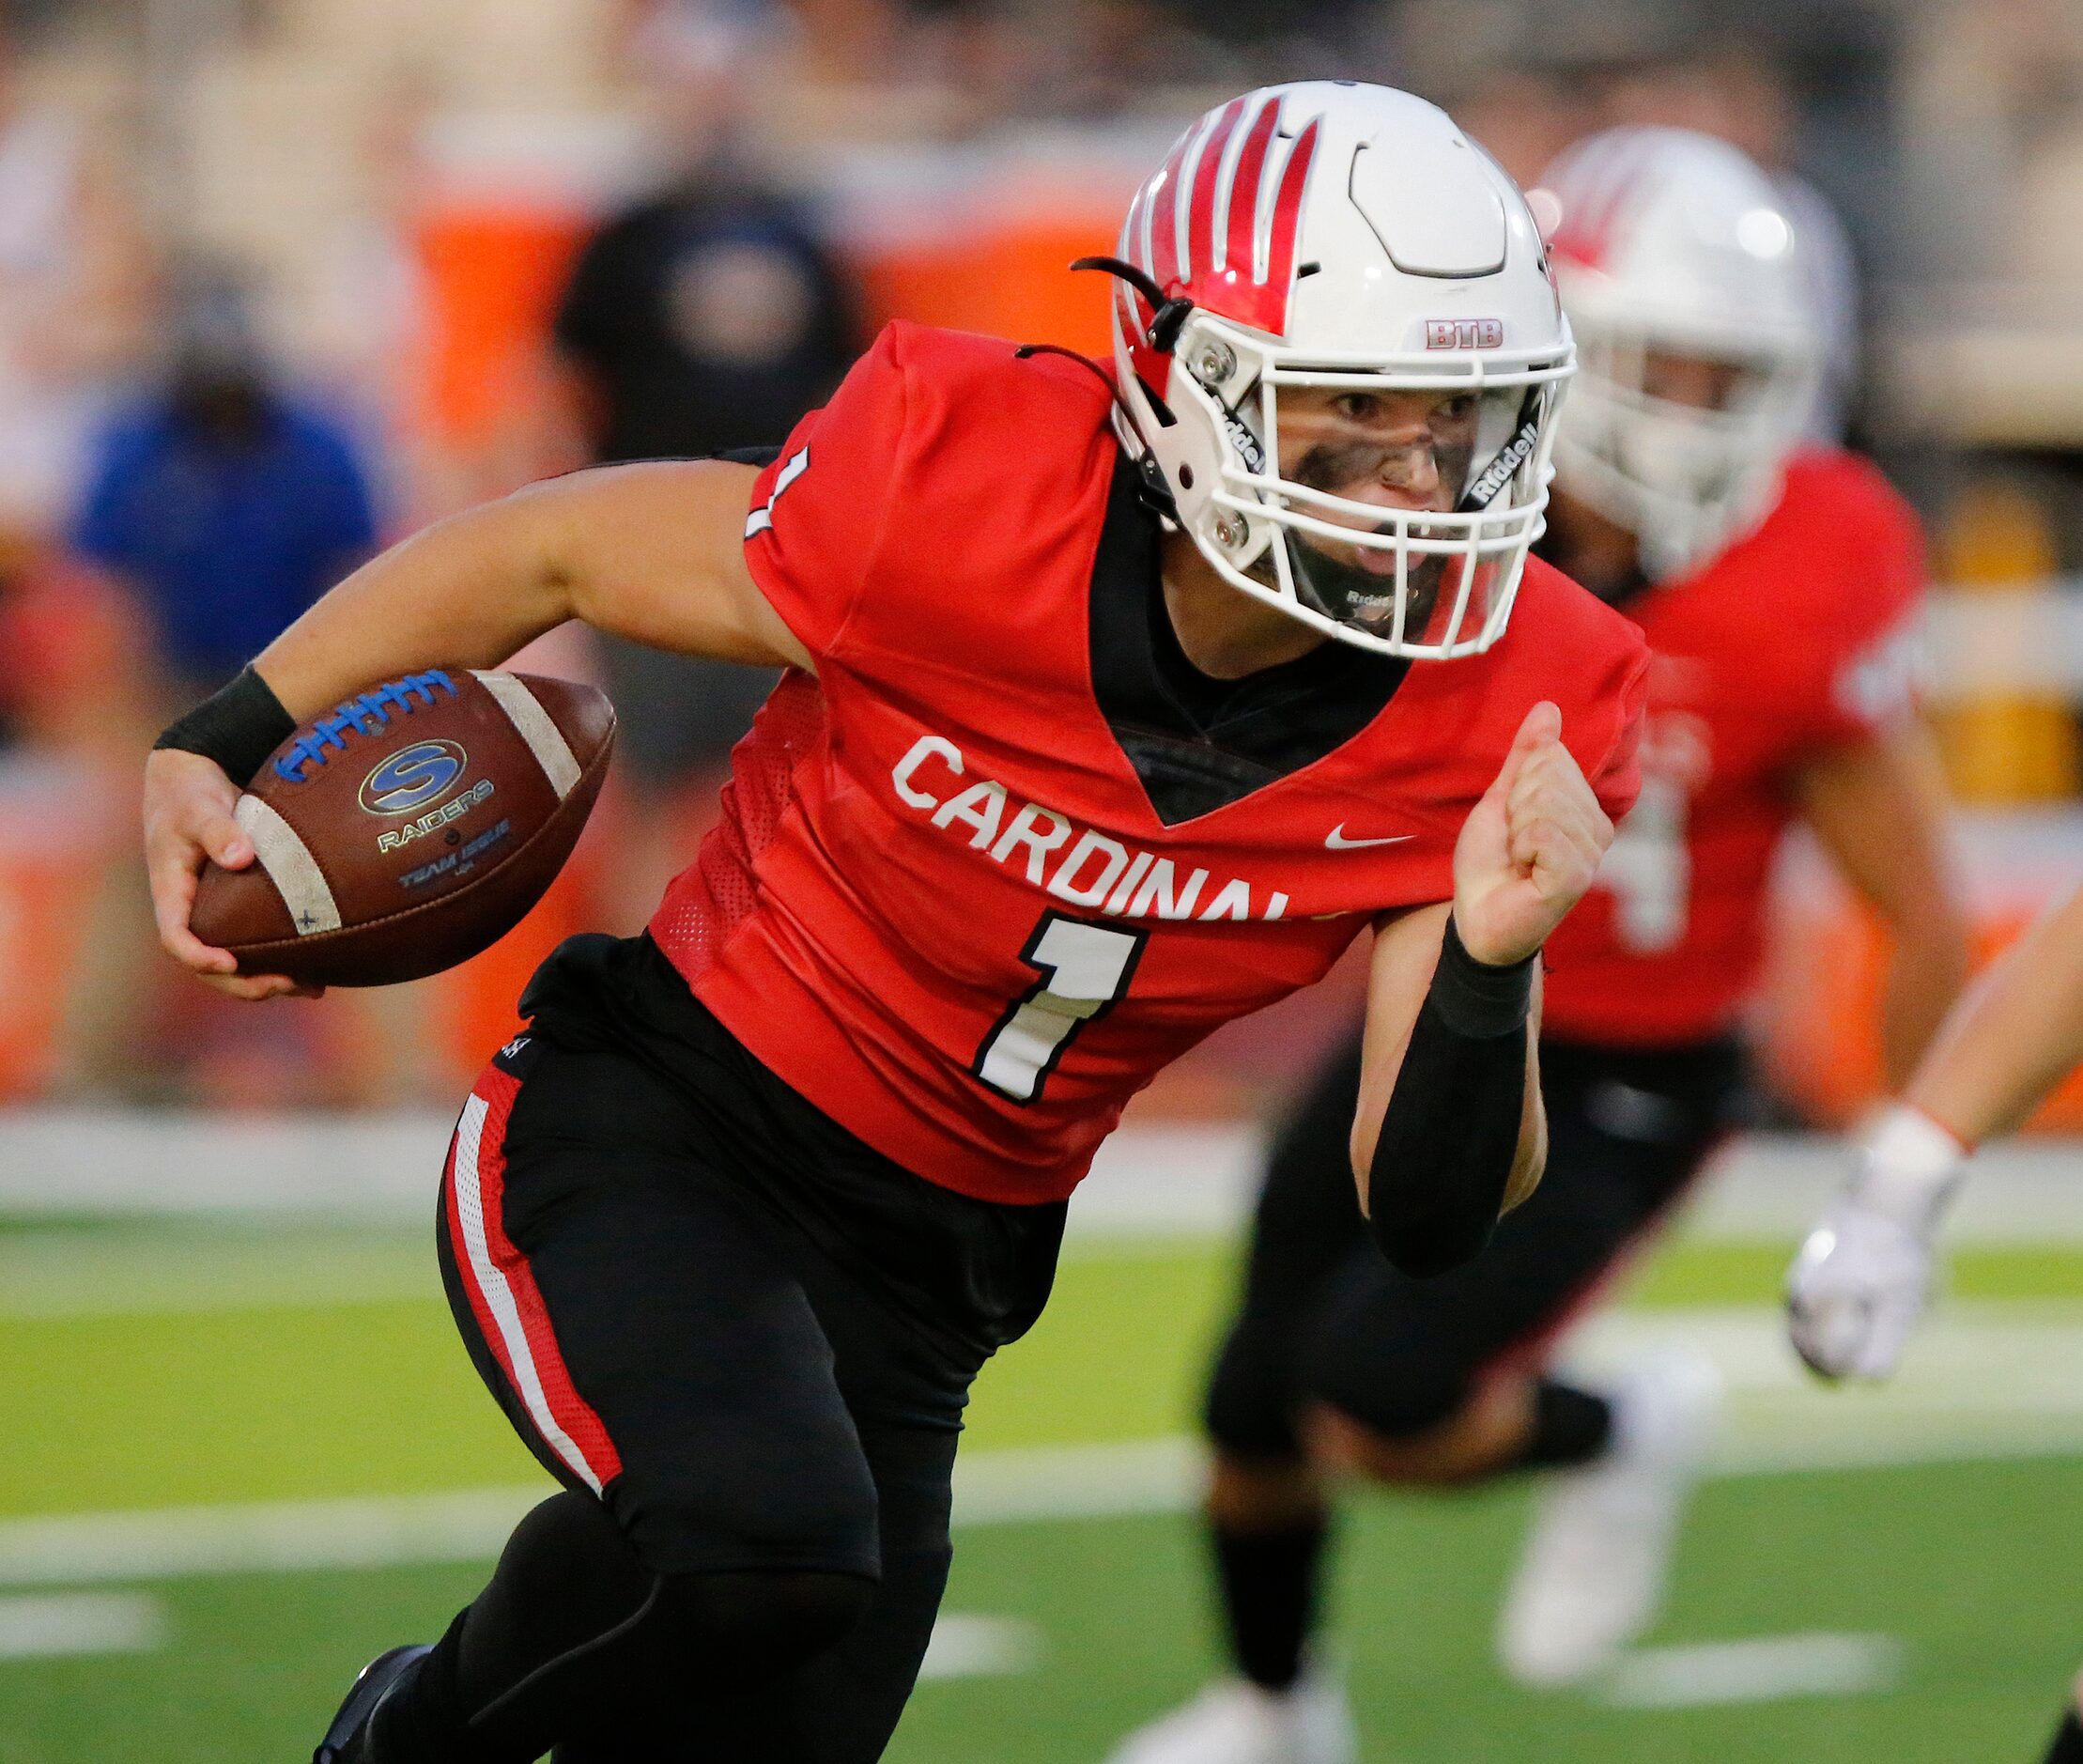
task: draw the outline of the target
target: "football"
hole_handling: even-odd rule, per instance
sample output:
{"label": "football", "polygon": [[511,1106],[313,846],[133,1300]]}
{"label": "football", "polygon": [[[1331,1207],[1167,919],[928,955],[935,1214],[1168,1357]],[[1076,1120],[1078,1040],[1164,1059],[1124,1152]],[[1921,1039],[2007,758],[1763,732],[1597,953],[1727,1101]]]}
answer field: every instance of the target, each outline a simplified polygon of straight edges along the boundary
{"label": "football", "polygon": [[241,794],[236,815],[258,854],[245,870],[205,867],[190,921],[197,937],[235,953],[242,974],[283,974],[308,984],[371,987],[441,972],[485,949],[512,928],[542,895],[574,848],[600,788],[611,750],[616,718],[606,696],[586,685],[535,675],[451,668],[426,671],[375,686],[299,731],[277,750]]}

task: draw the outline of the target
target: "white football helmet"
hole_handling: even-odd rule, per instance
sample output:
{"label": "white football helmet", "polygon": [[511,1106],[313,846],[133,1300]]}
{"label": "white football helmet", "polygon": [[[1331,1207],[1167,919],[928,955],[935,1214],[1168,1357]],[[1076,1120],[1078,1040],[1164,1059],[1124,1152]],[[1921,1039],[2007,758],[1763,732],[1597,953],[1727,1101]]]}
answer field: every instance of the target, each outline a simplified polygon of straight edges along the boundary
{"label": "white football helmet", "polygon": [[[1573,362],[1570,337],[1526,200],[1501,168],[1436,107],[1401,91],[1350,82],[1312,82],[1260,89],[1211,111],[1188,130],[1131,205],[1116,260],[1085,260],[1121,274],[1114,307],[1119,431],[1151,494],[1228,582],[1342,641],[1396,656],[1441,658],[1486,650],[1504,630],[1530,548],[1544,527],[1552,415]],[[1314,406],[1292,461],[1280,456],[1284,395],[1291,427]],[[1365,486],[1423,505],[1391,505],[1349,492]],[[1335,407],[1304,395],[1315,388],[1349,397]]]}
{"label": "white football helmet", "polygon": [[[1637,534],[1643,570],[1659,580],[1695,566],[1754,526],[1776,503],[1783,461],[1801,440],[1821,364],[1821,330],[1800,258],[1801,244],[1787,206],[1765,173],[1732,145],[1700,133],[1664,127],[1604,131],[1569,148],[1549,169],[1532,198],[1547,214],[1555,275],[1578,342],[1582,370],[1555,443],[1556,468],[1565,491]],[[1659,354],[1711,361],[1735,369],[1720,408],[1707,409],[1654,395],[1650,357]]]}

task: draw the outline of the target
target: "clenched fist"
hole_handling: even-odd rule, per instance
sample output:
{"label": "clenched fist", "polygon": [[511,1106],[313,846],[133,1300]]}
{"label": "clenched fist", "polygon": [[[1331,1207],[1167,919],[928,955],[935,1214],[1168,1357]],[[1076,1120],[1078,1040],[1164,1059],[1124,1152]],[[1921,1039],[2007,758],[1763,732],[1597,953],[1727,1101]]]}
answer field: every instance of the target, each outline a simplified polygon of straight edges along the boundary
{"label": "clenched fist", "polygon": [[1477,961],[1501,967],[1532,956],[1589,887],[1615,829],[1562,739],[1558,706],[1545,701],[1534,706],[1522,723],[1498,776],[1470,815],[1458,839],[1454,860],[1454,921],[1463,945]]}

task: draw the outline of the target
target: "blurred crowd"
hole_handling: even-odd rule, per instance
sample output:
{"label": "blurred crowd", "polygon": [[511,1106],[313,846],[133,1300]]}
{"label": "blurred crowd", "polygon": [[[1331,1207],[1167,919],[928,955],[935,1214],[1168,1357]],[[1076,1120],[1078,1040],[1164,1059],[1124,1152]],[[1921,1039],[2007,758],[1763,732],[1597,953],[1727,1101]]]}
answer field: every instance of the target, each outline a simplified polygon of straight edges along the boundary
{"label": "blurred crowd", "polygon": [[[776,445],[893,312],[1010,328],[1036,312],[948,241],[964,219],[1021,207],[1089,250],[1109,245],[1099,218],[1210,94],[1300,76],[1369,77],[1436,97],[1526,185],[1579,133],[1619,121],[1677,123],[1727,136],[1775,174],[1813,240],[1818,299],[1837,336],[1836,373],[1815,422],[1876,450],[1932,518],[1941,552],[2013,580],[2075,568],[2083,531],[2083,11],[2070,0],[1246,0],[1211,8],[1154,0],[45,0],[15,7],[0,48],[0,1094],[331,1103],[447,1094],[440,1005],[412,991],[250,1018],[214,1010],[158,963],[127,837],[136,757],[172,710],[216,685],[371,549],[471,500],[582,463]],[[757,675],[569,640],[554,662],[605,678],[624,720],[617,785],[566,913],[632,930],[701,826],[728,752],[768,684]],[[2050,750],[2038,788],[2073,788],[2074,720],[2064,704],[2010,778]],[[1991,406],[1974,388],[2009,374],[2023,390]],[[1952,361],[1985,364],[1965,393],[1947,375]]]}

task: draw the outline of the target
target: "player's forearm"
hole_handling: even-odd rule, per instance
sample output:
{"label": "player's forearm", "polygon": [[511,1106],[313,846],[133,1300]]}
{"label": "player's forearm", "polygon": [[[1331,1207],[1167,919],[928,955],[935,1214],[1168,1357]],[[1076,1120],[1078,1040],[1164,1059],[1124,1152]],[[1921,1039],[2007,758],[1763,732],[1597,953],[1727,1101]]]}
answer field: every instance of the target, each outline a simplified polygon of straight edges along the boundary
{"label": "player's forearm", "polygon": [[1883,1009],[1882,1038],[1884,1066],[1890,1089],[1898,1090],[1908,1082],[1965,986],[1970,964],[1965,921],[1949,896],[1940,894],[1891,927],[1894,944]]}
{"label": "player's forearm", "polygon": [[1543,1176],[1549,1150],[1548,1127],[1539,1082],[1538,1047],[1538,997],[1536,985],[1536,1003],[1528,1036],[1524,1099],[1519,1143],[1507,1183],[1502,1210],[1507,1214],[1522,1204],[1536,1190]]}
{"label": "player's forearm", "polygon": [[1882,1023],[1884,1061],[1891,1088],[1906,1082],[1965,983],[1967,966],[1966,923],[1949,848],[1949,808],[1940,762],[1928,730],[1919,721],[1906,718],[1862,739],[1824,750],[1808,759],[1791,781],[1804,817],[1837,869],[1886,924],[1895,946]]}
{"label": "player's forearm", "polygon": [[1356,1133],[1355,1160],[1372,1235],[1385,1257],[1404,1273],[1424,1277],[1450,1271],[1478,1254],[1502,1214],[1532,1189],[1545,1157],[1545,1122],[1533,1079],[1532,961],[1506,968],[1487,968],[1465,954],[1449,927],[1437,972],[1412,1024],[1370,1145]]}
{"label": "player's forearm", "polygon": [[813,667],[813,659],[764,597],[749,572],[744,550],[745,510],[758,472],[748,466],[711,461],[657,461],[584,471],[534,486],[438,524],[376,559],[327,596],[258,658],[258,672],[300,720],[372,681],[440,662],[491,667],[567,617],[661,650],[757,665]]}
{"label": "player's forearm", "polygon": [[2037,925],[1978,983],[1941,1029],[1926,1058],[1904,1091],[1904,1098],[1970,1146],[2017,1125],[2065,1074],[2083,1061],[2083,890]]}
{"label": "player's forearm", "polygon": [[441,520],[374,558],[332,589],[265,649],[255,664],[291,717],[302,722],[374,681],[441,664],[494,667],[536,637],[575,614],[572,583],[555,545],[556,522],[546,514],[540,492],[525,491]]}

